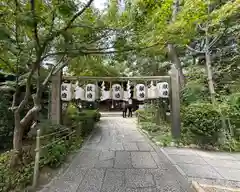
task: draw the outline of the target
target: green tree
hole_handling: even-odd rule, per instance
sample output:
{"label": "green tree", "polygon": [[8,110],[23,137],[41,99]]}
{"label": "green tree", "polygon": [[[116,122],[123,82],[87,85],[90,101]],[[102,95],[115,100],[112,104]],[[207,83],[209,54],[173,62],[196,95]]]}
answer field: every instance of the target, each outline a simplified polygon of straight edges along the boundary
{"label": "green tree", "polygon": [[[21,155],[22,147],[22,141],[23,133],[28,125],[37,118],[37,115],[41,109],[41,101],[42,93],[50,78],[64,67],[68,65],[73,58],[95,54],[109,54],[115,51],[109,51],[109,44],[103,43],[114,29],[109,28],[98,10],[91,6],[93,0],[90,0],[85,3],[68,0],[60,2],[56,0],[48,1],[38,1],[34,0],[26,1],[11,1],[5,0],[1,1],[0,16],[1,14],[0,26],[0,61],[1,69],[13,73],[16,77],[16,82],[10,84],[15,88],[11,109],[14,113],[14,125],[13,154],[11,164],[13,166],[17,164]],[[21,119],[20,114],[28,104],[31,96],[34,104]],[[18,95],[20,86],[24,86],[26,90],[23,98],[19,100]],[[55,63],[51,69],[46,67],[45,63],[52,59]],[[43,80],[41,72],[43,67],[47,73]],[[35,80],[36,84],[36,89],[32,90],[32,85]]]}

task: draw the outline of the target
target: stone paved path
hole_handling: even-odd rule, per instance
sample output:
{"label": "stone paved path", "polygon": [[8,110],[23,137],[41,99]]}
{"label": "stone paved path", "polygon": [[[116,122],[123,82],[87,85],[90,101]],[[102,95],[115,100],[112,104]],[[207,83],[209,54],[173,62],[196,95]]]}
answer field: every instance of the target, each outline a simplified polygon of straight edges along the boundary
{"label": "stone paved path", "polygon": [[219,190],[214,190],[222,192],[224,191],[228,192],[230,190],[222,190],[221,188],[233,188],[236,189],[237,187],[240,192],[240,153],[215,152],[206,151],[202,151],[197,149],[177,148],[172,147],[168,147],[163,149],[167,154],[171,160],[174,165],[179,167],[186,175],[190,179],[188,180],[193,180],[205,185],[205,184],[214,186],[219,187]]}
{"label": "stone paved path", "polygon": [[144,136],[139,133],[133,119],[124,119],[121,117],[103,117],[96,130],[88,142],[83,147],[81,151],[74,159],[67,170],[61,177],[52,181],[49,186],[45,187],[42,192],[50,191],[51,192],[59,191],[64,192],[169,192],[185,192],[190,191],[189,185],[186,178],[183,177],[161,152],[155,149]]}

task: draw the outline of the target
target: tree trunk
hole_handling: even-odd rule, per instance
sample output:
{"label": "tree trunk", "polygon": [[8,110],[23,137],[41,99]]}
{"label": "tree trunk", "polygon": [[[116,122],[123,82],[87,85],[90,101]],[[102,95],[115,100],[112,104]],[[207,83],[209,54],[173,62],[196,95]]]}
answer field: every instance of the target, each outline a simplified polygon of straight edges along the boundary
{"label": "tree trunk", "polygon": [[170,44],[168,44],[168,49],[169,55],[173,64],[174,64],[176,68],[179,72],[179,74],[180,86],[183,87],[185,83],[185,79],[182,68],[180,59],[179,58],[177,54],[176,47],[175,49],[174,45]]}
{"label": "tree trunk", "polygon": [[206,68],[208,80],[209,91],[211,96],[211,100],[213,104],[215,101],[215,91],[212,74],[211,59],[211,57],[209,51],[207,51],[205,52],[206,64]]}
{"label": "tree trunk", "polygon": [[212,70],[211,61],[211,57],[209,49],[209,43],[210,45],[209,41],[208,28],[207,26],[205,33],[205,52],[206,68],[208,80],[209,91],[211,96],[211,100],[214,105],[215,102],[215,92],[213,80]]}
{"label": "tree trunk", "polygon": [[20,119],[20,113],[17,109],[14,113],[14,121],[15,125],[14,130],[13,145],[13,149],[11,159],[10,165],[12,168],[19,164],[20,160],[21,162],[22,150],[22,143],[23,131],[23,127],[21,126]]}
{"label": "tree trunk", "polygon": [[[169,43],[168,46],[168,51],[170,58],[172,62],[175,66],[176,68],[179,72],[180,86],[183,87],[185,83],[185,79],[184,77],[182,68],[180,60],[177,54],[177,52],[176,48],[173,44]],[[179,0],[175,0],[173,1],[172,12],[172,22],[175,22],[179,7]]]}

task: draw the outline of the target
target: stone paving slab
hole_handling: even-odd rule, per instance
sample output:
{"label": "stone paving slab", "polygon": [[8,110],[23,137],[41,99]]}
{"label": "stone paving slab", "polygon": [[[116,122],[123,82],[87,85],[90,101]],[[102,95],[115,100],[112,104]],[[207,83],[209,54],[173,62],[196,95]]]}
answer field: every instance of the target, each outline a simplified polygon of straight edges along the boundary
{"label": "stone paving slab", "polygon": [[124,190],[125,184],[125,171],[120,169],[108,169],[106,172],[105,178],[104,181],[102,188],[102,192],[111,192],[113,191],[118,192],[122,192],[120,191]]}
{"label": "stone paving slab", "polygon": [[131,152],[131,154],[132,164],[134,168],[155,168],[156,170],[157,166],[157,165],[154,160],[150,152]]}
{"label": "stone paving slab", "polygon": [[116,155],[115,161],[114,168],[118,168],[123,169],[132,168],[132,165],[130,152],[124,151],[118,151],[117,150]]}
{"label": "stone paving slab", "polygon": [[[191,149],[169,147],[162,149],[168,156],[171,159],[172,163],[179,167],[183,172],[185,174],[188,176],[189,180],[193,180],[197,181],[201,184],[209,184],[209,183],[222,186],[237,188],[240,190],[240,153],[215,152],[211,152]],[[215,189],[215,191],[219,192],[223,189]]]}
{"label": "stone paving slab", "polygon": [[136,143],[134,142],[130,143],[132,142],[127,142],[123,144],[125,152],[126,151],[138,151],[139,150]]}
{"label": "stone paving slab", "polygon": [[67,192],[136,192],[186,192],[191,191],[188,180],[179,173],[175,167],[171,164],[160,150],[156,150],[147,138],[146,138],[137,130],[136,125],[132,118],[112,117],[103,117],[99,124],[100,128],[95,131],[90,139],[82,148],[81,152],[77,154],[64,174],[57,178],[53,179],[51,183],[40,191],[43,192],[52,191]]}
{"label": "stone paving slab", "polygon": [[215,179],[213,178],[222,179],[225,178],[220,174],[212,167],[209,165],[203,165],[187,164],[179,164],[180,168],[188,175],[186,176],[193,177],[206,178]]}

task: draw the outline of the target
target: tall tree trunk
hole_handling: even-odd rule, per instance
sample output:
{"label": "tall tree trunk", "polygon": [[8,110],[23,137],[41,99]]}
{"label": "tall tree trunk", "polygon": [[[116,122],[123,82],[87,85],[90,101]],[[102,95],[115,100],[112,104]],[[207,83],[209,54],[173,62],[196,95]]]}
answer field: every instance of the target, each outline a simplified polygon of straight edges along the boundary
{"label": "tall tree trunk", "polygon": [[206,68],[208,80],[208,84],[209,90],[211,96],[211,100],[213,104],[215,101],[215,91],[212,72],[211,62],[211,58],[210,54],[208,50],[206,50],[205,54],[206,64]]}
{"label": "tall tree trunk", "polygon": [[[168,52],[172,62],[175,66],[176,68],[179,72],[180,86],[183,87],[185,83],[185,79],[183,74],[182,65],[181,67],[181,62],[177,54],[177,52],[176,48],[173,44],[169,43],[168,46]],[[172,22],[175,22],[179,7],[179,0],[175,0],[173,1],[172,12]]]}
{"label": "tall tree trunk", "polygon": [[210,4],[211,4],[209,0],[208,2],[208,8],[207,6],[208,12],[208,20],[206,24],[205,33],[205,56],[206,68],[208,80],[209,91],[211,96],[211,100],[214,105],[215,103],[215,91],[214,87],[213,78],[211,62],[210,44],[209,27],[209,22],[210,18],[209,17],[211,10]]}
{"label": "tall tree trunk", "polygon": [[12,156],[10,164],[11,167],[14,167],[19,164],[20,159],[21,161],[22,149],[22,145],[23,129],[20,122],[20,112],[17,110],[15,110],[14,115],[14,123],[15,125],[14,130],[13,143],[13,147]]}
{"label": "tall tree trunk", "polygon": [[182,68],[180,59],[179,58],[177,54],[177,52],[175,46],[172,44],[168,44],[168,49],[169,55],[173,64],[174,64],[176,68],[179,72],[179,74],[180,86],[183,87],[185,83],[185,79]]}

